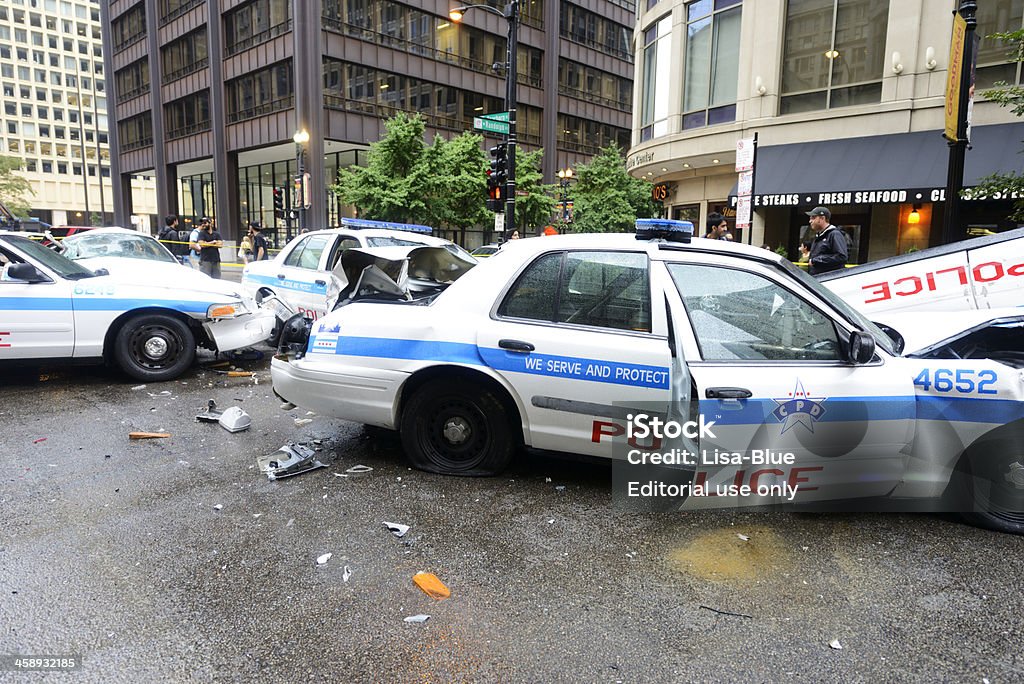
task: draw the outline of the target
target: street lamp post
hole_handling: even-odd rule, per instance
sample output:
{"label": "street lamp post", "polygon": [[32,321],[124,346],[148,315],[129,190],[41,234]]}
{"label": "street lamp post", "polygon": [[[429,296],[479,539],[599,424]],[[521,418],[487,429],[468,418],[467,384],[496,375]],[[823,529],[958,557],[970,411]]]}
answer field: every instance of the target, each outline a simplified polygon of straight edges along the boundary
{"label": "street lamp post", "polygon": [[450,10],[449,17],[454,22],[459,23],[469,9],[479,9],[505,18],[508,22],[506,62],[506,87],[505,104],[508,115],[507,156],[507,178],[505,190],[505,216],[503,241],[515,229],[516,167],[516,151],[517,89],[518,27],[520,16],[519,0],[508,0],[503,12],[489,5],[471,4],[463,5]]}
{"label": "street lamp post", "polygon": [[309,139],[309,134],[305,129],[301,129],[294,134],[293,139],[296,145],[297,174],[295,184],[299,189],[299,193],[293,193],[293,197],[297,194],[299,199],[295,204],[298,211],[298,224],[299,232],[302,233],[306,228],[305,193],[306,193],[305,182],[305,171],[304,166],[305,146]]}
{"label": "street lamp post", "polygon": [[573,170],[567,166],[567,168],[558,170],[557,174],[559,178],[560,196],[561,205],[562,209],[561,216],[563,224],[569,223],[568,218],[568,204],[569,186],[573,176]]}

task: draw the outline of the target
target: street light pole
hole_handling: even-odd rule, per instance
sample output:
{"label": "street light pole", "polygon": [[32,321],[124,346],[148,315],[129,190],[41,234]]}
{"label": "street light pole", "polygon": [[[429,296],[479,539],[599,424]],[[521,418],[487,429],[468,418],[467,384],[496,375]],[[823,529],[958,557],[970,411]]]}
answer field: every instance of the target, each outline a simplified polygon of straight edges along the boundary
{"label": "street light pole", "polygon": [[961,226],[960,209],[960,193],[962,189],[967,145],[968,107],[971,95],[970,90],[974,68],[973,61],[974,52],[973,45],[977,22],[976,18],[977,0],[962,0],[958,12],[965,22],[962,65],[949,64],[949,69],[960,68],[958,88],[958,112],[956,124],[956,140],[950,142],[943,226],[942,244],[947,244],[964,239],[965,233]]}
{"label": "street light pole", "polygon": [[570,167],[565,169],[560,169],[557,173],[559,180],[561,208],[562,206],[561,218],[563,224],[568,224],[568,189],[573,175],[573,171]]}
{"label": "street light pole", "polygon": [[503,242],[515,227],[516,175],[515,177],[517,137],[516,133],[517,103],[518,28],[520,17],[519,0],[509,0],[503,12],[489,5],[469,4],[457,7],[449,11],[449,16],[452,21],[457,23],[461,21],[465,12],[471,9],[479,9],[505,18],[508,23],[507,35],[505,107],[508,113],[507,156],[507,176],[505,190],[505,216]]}

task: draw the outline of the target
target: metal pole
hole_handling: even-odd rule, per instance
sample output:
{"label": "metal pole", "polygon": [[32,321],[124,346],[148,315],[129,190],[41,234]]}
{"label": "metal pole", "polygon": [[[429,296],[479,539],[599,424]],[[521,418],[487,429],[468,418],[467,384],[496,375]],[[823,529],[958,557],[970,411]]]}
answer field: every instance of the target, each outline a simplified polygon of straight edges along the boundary
{"label": "metal pole", "polygon": [[[298,200],[296,204],[298,211],[298,224],[299,232],[302,233],[306,227],[306,210],[304,204],[305,187],[304,186],[304,144],[297,143],[297,174],[296,179],[299,185]],[[297,193],[292,192],[293,196]],[[295,184],[293,181],[293,188]]]}
{"label": "metal pole", "polygon": [[82,107],[81,74],[75,76],[76,84],[78,116],[79,130],[80,137],[79,142],[81,154],[86,221],[85,225],[92,226],[89,198],[88,165],[86,155],[86,146],[84,126],[84,115]]}
{"label": "metal pole", "polygon": [[942,239],[943,245],[964,239],[965,233],[961,225],[960,212],[960,193],[963,187],[963,180],[966,150],[968,145],[967,134],[967,112],[970,94],[974,55],[973,42],[977,22],[976,17],[977,2],[973,0],[963,0],[958,11],[966,22],[962,65],[959,87],[959,108],[956,141],[950,143]]}
{"label": "metal pole", "polygon": [[506,6],[504,14],[508,22],[506,85],[506,105],[509,115],[507,145],[507,170],[504,239],[516,228],[515,217],[516,181],[515,177],[516,161],[516,135],[517,105],[516,97],[517,77],[519,0],[510,0]]}

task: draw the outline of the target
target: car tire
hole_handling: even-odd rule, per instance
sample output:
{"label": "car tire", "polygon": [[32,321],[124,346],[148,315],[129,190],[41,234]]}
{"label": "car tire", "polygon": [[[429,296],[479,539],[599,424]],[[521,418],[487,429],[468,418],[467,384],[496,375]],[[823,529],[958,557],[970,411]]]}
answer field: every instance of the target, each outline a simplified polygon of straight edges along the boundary
{"label": "car tire", "polygon": [[1004,452],[985,452],[966,460],[956,472],[959,484],[961,515],[967,522],[980,527],[1013,534],[1024,534],[1024,458],[1014,455],[1014,451]]}
{"label": "car tire", "polygon": [[400,434],[405,453],[414,467],[425,471],[458,476],[491,476],[502,472],[512,460],[516,445],[507,410],[494,392],[478,383],[436,379],[427,383],[415,391],[404,407],[400,421]]}
{"label": "car tire", "polygon": [[185,323],[172,316],[160,314],[144,314],[130,319],[121,327],[116,336],[113,355],[116,363],[126,374],[137,380],[155,382],[168,380],[178,377],[193,363],[196,353],[196,342],[193,333]]}

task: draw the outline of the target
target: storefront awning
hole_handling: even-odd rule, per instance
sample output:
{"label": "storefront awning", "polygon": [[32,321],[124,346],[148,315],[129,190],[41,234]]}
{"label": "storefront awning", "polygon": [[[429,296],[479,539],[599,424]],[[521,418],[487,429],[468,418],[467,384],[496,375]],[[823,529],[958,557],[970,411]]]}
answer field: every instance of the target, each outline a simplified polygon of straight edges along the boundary
{"label": "storefront awning", "polygon": [[[754,207],[917,202],[944,201],[949,149],[939,130],[911,133],[759,147],[757,151]],[[970,187],[989,174],[1024,170],[1024,122],[972,128],[971,148],[966,153],[964,186]],[[735,205],[735,186],[730,194],[730,203]]]}

